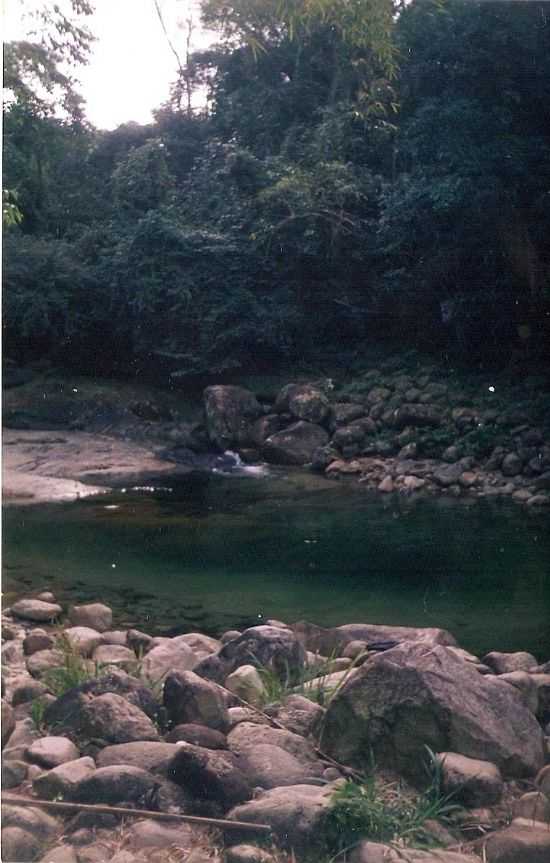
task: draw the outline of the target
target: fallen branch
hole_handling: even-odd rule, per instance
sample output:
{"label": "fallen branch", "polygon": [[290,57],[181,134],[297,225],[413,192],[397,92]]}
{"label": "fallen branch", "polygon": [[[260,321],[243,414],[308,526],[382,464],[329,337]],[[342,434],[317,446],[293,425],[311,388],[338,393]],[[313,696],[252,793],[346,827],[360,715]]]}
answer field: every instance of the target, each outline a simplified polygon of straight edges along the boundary
{"label": "fallen branch", "polygon": [[198,816],[194,816],[159,812],[154,811],[111,806],[102,804],[86,804],[41,800],[22,797],[18,795],[10,795],[2,794],[2,803],[10,805],[19,805],[48,808],[60,811],[75,812],[87,812],[135,817],[144,817],[157,820],[189,823],[207,827],[217,827],[223,829],[238,829],[249,830],[264,833],[271,833],[271,826],[264,824],[259,824]]}

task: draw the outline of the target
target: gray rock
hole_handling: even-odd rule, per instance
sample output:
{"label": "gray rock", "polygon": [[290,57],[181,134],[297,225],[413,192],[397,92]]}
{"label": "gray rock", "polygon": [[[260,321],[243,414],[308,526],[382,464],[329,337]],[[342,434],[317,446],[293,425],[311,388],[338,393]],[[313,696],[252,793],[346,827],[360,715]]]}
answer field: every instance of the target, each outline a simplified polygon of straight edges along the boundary
{"label": "gray rock", "polygon": [[[26,831],[41,841],[51,841],[59,829],[59,822],[53,817],[47,814],[38,808],[23,806],[18,806],[10,804],[2,806],[2,820],[3,828],[8,827],[16,827]],[[3,849],[4,855],[6,854],[5,849]]]}
{"label": "gray rock", "polygon": [[537,699],[538,701],[537,716],[543,726],[550,721],[550,673],[531,673],[530,676],[537,688]]}
{"label": "gray rock", "polygon": [[97,755],[97,763],[98,767],[117,765],[125,765],[138,767],[154,774],[167,775],[168,766],[178,751],[176,744],[168,742],[140,741],[131,743],[119,744],[106,747]]}
{"label": "gray rock", "polygon": [[79,758],[80,754],[77,748],[72,741],[67,738],[59,736],[47,736],[39,739],[32,743],[26,750],[26,757],[30,762],[46,768],[53,768],[67,762],[73,761]]}
{"label": "gray rock", "polygon": [[8,826],[2,828],[1,835],[2,859],[7,863],[28,863],[36,858],[41,849],[41,844],[38,838],[31,833],[24,829],[16,826]]}
{"label": "gray rock", "polygon": [[153,640],[151,636],[136,629],[131,629],[127,631],[126,637],[127,645],[137,654],[146,652],[150,646]]}
{"label": "gray rock", "polygon": [[170,777],[187,791],[199,802],[211,802],[219,805],[223,811],[250,798],[252,794],[252,787],[240,767],[240,759],[232,753],[209,750],[183,743],[179,745],[179,750],[172,762],[169,772]]}
{"label": "gray rock", "polygon": [[302,763],[293,755],[279,746],[266,743],[258,743],[248,749],[245,756],[241,760],[241,768],[252,786],[268,789],[284,786],[300,784],[310,784],[319,785],[323,770],[318,765],[315,769]]}
{"label": "gray rock", "polygon": [[29,676],[22,676],[15,684],[12,693],[12,705],[15,707],[27,703],[43,696],[48,691],[46,686],[42,683]]}
{"label": "gray rock", "polygon": [[39,678],[47,672],[56,668],[62,667],[64,662],[64,656],[61,650],[55,649],[41,650],[28,657],[26,663],[29,672],[34,678]]}
{"label": "gray rock", "polygon": [[3,758],[7,760],[21,760],[25,757],[26,749],[39,737],[35,724],[31,718],[27,718],[16,722],[15,728],[11,734],[6,746],[3,751]]}
{"label": "gray rock", "polygon": [[486,665],[493,669],[498,674],[502,674],[517,671],[528,671],[535,668],[538,664],[536,659],[531,654],[524,652],[508,653],[504,653],[493,651],[484,656],[481,661]]}
{"label": "gray rock", "polygon": [[298,760],[304,768],[308,770],[310,775],[320,776],[322,772],[322,767],[311,743],[298,734],[264,725],[249,723],[239,723],[228,735],[228,744],[232,752],[240,756],[247,756],[258,747],[264,745],[271,745],[282,749]]}
{"label": "gray rock", "polygon": [[16,727],[16,719],[11,705],[2,698],[1,705],[1,718],[2,722],[1,739],[1,747],[4,749]]}
{"label": "gray rock", "polygon": [[286,697],[273,714],[279,722],[289,731],[301,736],[306,737],[310,735],[316,734],[322,722],[325,712],[324,708],[304,696],[296,694]]}
{"label": "gray rock", "polygon": [[148,740],[157,741],[159,737],[158,732],[150,718],[141,710],[122,697],[113,693],[107,693],[97,697],[85,700],[82,706],[79,724],[84,734],[89,737],[102,739],[114,744]]}
{"label": "gray rock", "polygon": [[205,388],[203,396],[206,424],[208,435],[211,441],[221,450],[244,445],[250,442],[250,426],[262,413],[262,408],[253,393],[239,386],[223,385],[218,385]]}
{"label": "gray rock", "polygon": [[74,626],[79,626],[88,627],[101,633],[112,628],[113,614],[111,609],[106,605],[99,603],[92,603],[79,606],[75,605],[69,610],[69,618]]}
{"label": "gray rock", "polygon": [[352,850],[349,856],[349,863],[473,863],[478,859],[469,855],[446,850],[436,849],[426,851],[409,848],[401,849],[369,841],[362,841]]}
{"label": "gray rock", "polygon": [[3,760],[1,767],[1,787],[6,790],[17,787],[26,779],[28,766],[25,762],[16,760],[10,761]]}
{"label": "gray rock", "polygon": [[218,686],[200,677],[192,671],[172,672],[166,677],[163,690],[163,703],[173,724],[201,724],[222,732],[228,730],[229,722],[225,701]]}
{"label": "gray rock", "polygon": [[222,733],[209,727],[192,723],[178,724],[166,736],[167,743],[176,743],[180,741],[186,742],[203,748],[219,750],[225,750],[228,748],[227,737]]}
{"label": "gray rock", "polygon": [[504,475],[508,477],[513,477],[521,474],[523,467],[523,460],[515,453],[508,453],[503,459],[501,465],[501,470]]}
{"label": "gray rock", "polygon": [[[38,862],[41,863],[79,863],[78,855],[74,848],[70,845],[61,844],[54,847]],[[114,858],[111,858],[111,863],[113,863]]]}
{"label": "gray rock", "polygon": [[513,803],[513,817],[546,823],[550,822],[550,800],[546,795],[539,791],[525,793]]}
{"label": "gray rock", "polygon": [[542,730],[513,687],[483,677],[473,666],[442,646],[408,642],[371,658],[346,681],[331,702],[327,711],[323,737],[323,749],[342,763],[358,762],[371,748],[378,764],[398,769],[414,781],[421,778],[426,745],[434,751],[452,751],[473,758],[482,758],[496,764],[506,776],[519,777],[534,774],[543,764]]}
{"label": "gray rock", "polygon": [[266,695],[265,687],[258,671],[253,665],[242,665],[226,678],[224,687],[249,703],[259,707],[264,703]]}
{"label": "gray rock", "polygon": [[[255,823],[270,824],[274,834],[283,846],[293,848],[297,853],[314,851],[323,840],[323,823],[331,804],[334,787],[330,785],[322,788],[311,785],[296,785],[270,789],[256,799],[232,809],[227,815],[228,819]],[[231,831],[231,835],[235,841],[240,838],[238,833]],[[249,839],[249,835],[243,836],[243,840]]]}
{"label": "gray rock", "polygon": [[276,414],[270,414],[259,418],[254,422],[250,428],[250,440],[253,445],[261,449],[266,439],[280,430],[282,423],[281,418]]}
{"label": "gray rock", "polygon": [[225,857],[226,863],[276,863],[276,858],[266,850],[253,845],[245,844],[241,844],[227,849]]}
{"label": "gray rock", "polygon": [[225,672],[221,682],[238,667],[252,663],[260,667],[269,668],[282,679],[291,682],[297,682],[304,667],[306,655],[303,647],[290,629],[268,626],[257,626],[245,630],[242,635],[223,646],[217,655]]}
{"label": "gray rock", "polygon": [[435,405],[411,403],[409,404],[404,404],[393,412],[393,419],[392,424],[397,429],[403,429],[408,426],[415,427],[437,427],[441,425],[443,418],[443,411]]}
{"label": "gray rock", "polygon": [[36,599],[23,599],[16,602],[11,608],[11,613],[16,617],[27,620],[42,622],[50,622],[54,620],[61,614],[62,610],[61,606],[55,603],[46,602]]}
{"label": "gray rock", "polygon": [[504,681],[515,687],[521,693],[524,703],[533,714],[537,714],[539,701],[537,685],[530,674],[524,671],[514,671],[498,675],[499,681]]}
{"label": "gray rock", "polygon": [[550,859],[550,831],[546,825],[525,821],[513,821],[509,827],[491,834],[484,843],[484,853],[487,863],[547,863]]}
{"label": "gray rock", "polygon": [[452,794],[454,799],[472,808],[493,805],[500,800],[503,790],[503,781],[498,767],[490,762],[470,758],[450,752],[438,753],[438,760],[441,766],[443,789],[447,794]]}
{"label": "gray rock", "polygon": [[277,432],[266,439],[262,448],[262,455],[270,463],[286,465],[304,465],[310,463],[316,450],[326,445],[329,439],[328,434],[321,426],[305,421],[298,421],[284,430]]}
{"label": "gray rock", "polygon": [[329,629],[325,629],[305,621],[299,621],[291,627],[300,642],[309,650],[325,655],[329,655],[335,652],[341,653],[349,643],[357,640],[368,644],[383,642],[394,642],[398,643],[411,641],[431,645],[440,644],[450,646],[456,646],[457,642],[453,636],[445,630],[437,628],[421,628],[355,623]]}
{"label": "gray rock", "polygon": [[168,642],[159,644],[147,652],[142,661],[142,673],[146,678],[155,683],[163,679],[172,670],[190,671],[198,664],[198,658],[190,647],[185,643],[171,638]]}
{"label": "gray rock", "polygon": [[550,765],[546,765],[539,771],[535,779],[535,784],[539,790],[545,794],[550,798]]}
{"label": "gray rock", "polygon": [[81,655],[85,657],[91,657],[95,649],[100,645],[104,643],[104,636],[96,630],[86,626],[77,626],[64,629],[64,635],[74,649]]}
{"label": "gray rock", "polygon": [[100,803],[111,805],[130,803],[142,808],[152,808],[151,801],[160,784],[159,779],[146,771],[136,767],[120,765],[99,768],[92,773],[77,782],[71,792],[72,800],[83,803]]}
{"label": "gray rock", "polygon": [[276,400],[274,409],[276,413],[288,413],[294,418],[316,424],[323,423],[328,417],[330,409],[329,401],[324,393],[312,384],[291,384],[285,386],[279,393]]}
{"label": "gray rock", "polygon": [[222,646],[229,642],[234,640],[240,636],[242,632],[238,630],[229,630],[222,634],[220,641],[221,641]]}
{"label": "gray rock", "polygon": [[33,784],[33,790],[40,799],[52,800],[57,798],[70,799],[77,783],[94,771],[96,767],[94,761],[91,757],[83,757],[65,763],[46,772],[34,779]]}
{"label": "gray rock", "polygon": [[94,662],[102,666],[109,665],[114,665],[128,671],[132,671],[137,666],[137,661],[135,653],[128,648],[121,645],[111,644],[101,644],[94,649],[92,658]]}
{"label": "gray rock", "polygon": [[271,727],[269,720],[250,708],[242,707],[228,708],[229,719],[231,730],[240,723],[245,722],[262,725],[267,725]]}
{"label": "gray rock", "polygon": [[[192,847],[196,844],[197,838],[191,826],[187,824],[173,824],[147,820],[139,820],[128,826],[127,847],[134,852],[144,849],[161,848]],[[128,862],[133,863],[135,856]]]}
{"label": "gray rock", "polygon": [[41,650],[49,650],[54,644],[54,639],[42,629],[37,628],[30,631],[23,640],[23,650],[26,656],[29,656]]}

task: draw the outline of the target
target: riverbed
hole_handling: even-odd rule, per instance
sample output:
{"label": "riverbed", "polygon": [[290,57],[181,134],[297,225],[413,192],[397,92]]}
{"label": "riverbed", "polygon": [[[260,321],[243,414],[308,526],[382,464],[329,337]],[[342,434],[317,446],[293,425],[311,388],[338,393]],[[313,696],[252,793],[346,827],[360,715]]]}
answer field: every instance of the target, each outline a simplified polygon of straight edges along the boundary
{"label": "riverbed", "polygon": [[197,629],[215,634],[275,617],[289,622],[305,618],[321,625],[363,622],[447,627],[463,646],[481,655],[487,650],[529,650],[542,660],[550,656],[550,538],[546,515],[501,502],[383,497],[352,483],[331,481],[302,472],[271,469],[266,475],[252,476],[194,472],[171,483],[166,477],[144,488],[130,488],[74,502],[4,507],[4,600],[37,589],[52,589],[65,603],[100,599],[113,607],[119,626],[136,626],[153,634],[173,634]]}

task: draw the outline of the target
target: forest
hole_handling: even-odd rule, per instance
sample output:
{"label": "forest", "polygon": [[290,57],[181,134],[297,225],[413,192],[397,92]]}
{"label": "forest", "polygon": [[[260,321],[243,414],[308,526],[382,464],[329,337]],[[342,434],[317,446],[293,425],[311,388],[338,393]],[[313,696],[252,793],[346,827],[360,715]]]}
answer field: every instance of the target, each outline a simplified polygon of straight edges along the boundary
{"label": "forest", "polygon": [[[395,342],[472,364],[503,365],[516,350],[536,359],[547,359],[550,328],[550,125],[550,18],[547,3],[371,0],[282,0],[202,0],[202,19],[218,36],[209,49],[187,55],[169,95],[150,125],[125,124],[110,132],[91,127],[68,67],[85,62],[93,37],[85,25],[92,8],[85,0],[72,0],[72,18],[54,8],[42,18],[42,43],[12,42],[5,46],[4,171],[4,342],[6,355],[17,362],[47,360],[88,374],[169,374],[173,380],[226,379],[243,370],[282,369],[298,362],[352,364],[366,343]],[[205,93],[203,108],[193,106],[195,92]]]}

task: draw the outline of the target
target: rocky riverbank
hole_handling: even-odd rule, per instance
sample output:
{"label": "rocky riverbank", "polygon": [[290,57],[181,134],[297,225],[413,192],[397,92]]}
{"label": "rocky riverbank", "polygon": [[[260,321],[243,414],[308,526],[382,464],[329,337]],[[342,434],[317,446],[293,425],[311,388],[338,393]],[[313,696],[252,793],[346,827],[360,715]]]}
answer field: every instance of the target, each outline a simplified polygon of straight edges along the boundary
{"label": "rocky riverbank", "polygon": [[336,479],[350,477],[384,494],[501,497],[532,507],[550,505],[550,377],[543,375],[455,374],[415,356],[413,362],[398,355],[384,359],[376,369],[365,361],[365,368],[313,380],[299,374],[296,383],[274,386],[214,385],[205,389],[201,406],[197,398],[191,410],[182,393],[125,385],[63,380],[44,374],[29,379],[20,375],[5,395],[5,483],[8,499],[17,500],[57,499],[86,494],[86,485],[106,486],[147,482],[190,470],[212,468],[221,454],[230,449],[251,465],[263,463],[316,470]]}
{"label": "rocky riverbank", "polygon": [[[146,860],[161,863],[286,863],[335,859],[358,863],[404,860],[429,863],[545,863],[550,857],[550,663],[526,653],[491,653],[479,658],[463,650],[447,630],[351,624],[327,630],[304,622],[288,626],[279,620],[212,638],[196,632],[165,639],[118,628],[110,608],[100,603],[62,608],[51,593],[17,600],[3,615],[2,786],[11,799],[3,806],[3,860],[49,863],[141,863]],[[164,823],[154,813],[225,819],[229,824]],[[71,802],[82,810],[67,812],[24,805],[32,800]],[[148,812],[134,817],[84,809],[91,803]],[[436,850],[416,850],[418,844],[437,846]]]}

